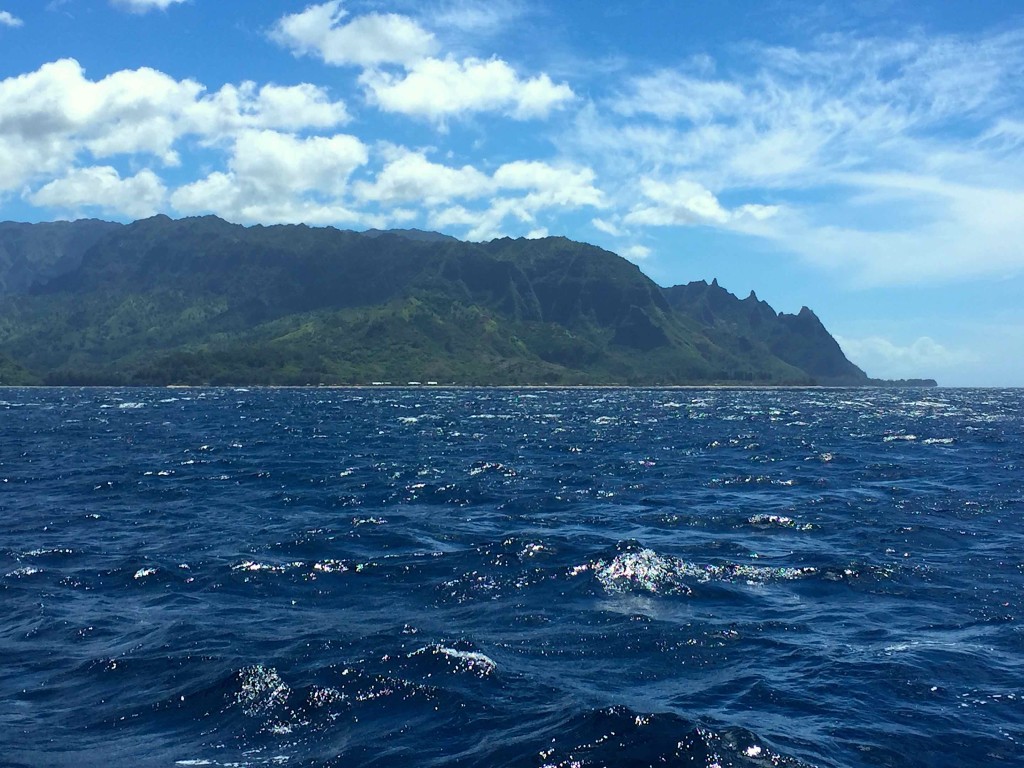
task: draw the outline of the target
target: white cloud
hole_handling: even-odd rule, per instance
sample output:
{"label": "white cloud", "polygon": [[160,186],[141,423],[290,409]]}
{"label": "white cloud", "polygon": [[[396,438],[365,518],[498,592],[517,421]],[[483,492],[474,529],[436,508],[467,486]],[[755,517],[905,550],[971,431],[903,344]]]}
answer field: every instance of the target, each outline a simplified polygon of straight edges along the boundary
{"label": "white cloud", "polygon": [[[24,199],[52,207],[94,208],[127,216],[151,213],[159,202],[168,200],[179,213],[213,212],[243,222],[300,220],[304,216],[319,223],[358,222],[373,226],[410,219],[410,208],[430,209],[465,200],[474,203],[470,229],[480,237],[497,232],[506,220],[537,230],[547,225],[534,219],[561,209],[604,205],[593,171],[585,166],[528,161],[507,162],[490,175],[470,165],[451,167],[429,160],[425,153],[395,146],[380,153],[384,162],[373,177],[351,184],[352,173],[370,163],[370,151],[358,138],[330,131],[349,119],[344,103],[332,100],[324,89],[313,85],[227,84],[211,94],[197,81],[175,79],[155,69],[120,70],[96,81],[88,79],[77,61],[69,59],[47,64],[30,73],[0,81],[0,188],[23,191]],[[224,155],[202,176],[168,194],[151,168],[121,180],[114,167],[182,166],[181,155],[197,145]]]}
{"label": "white cloud", "polygon": [[381,228],[387,226],[388,218],[368,216],[341,201],[294,194],[268,195],[249,179],[232,172],[214,172],[205,178],[179,188],[171,195],[171,203],[175,210],[184,215],[214,214],[233,222],[245,224],[302,223],[313,225],[333,225],[341,223]]}
{"label": "white cloud", "polygon": [[513,21],[525,12],[523,3],[510,0],[449,0],[434,14],[433,22],[436,29],[455,29],[476,35],[501,33]]}
{"label": "white cloud", "polygon": [[427,118],[440,122],[448,117],[487,111],[500,112],[518,120],[546,117],[552,110],[562,107],[576,97],[568,85],[554,83],[546,73],[523,80],[508,63],[498,58],[487,60],[471,58],[463,60],[428,58],[412,63],[403,75],[376,70],[365,71],[360,79],[371,101],[385,111]]}
{"label": "white cloud", "polygon": [[238,210],[238,186],[234,175],[218,171],[210,174],[205,178],[178,188],[171,196],[171,204],[179,212],[185,214],[202,214],[217,212],[223,215]]}
{"label": "white cloud", "polygon": [[112,0],[112,4],[116,6],[123,7],[133,13],[145,13],[152,10],[165,10],[172,5],[184,2],[187,0]]}
{"label": "white cloud", "polygon": [[436,52],[436,42],[433,35],[409,17],[393,14],[372,13],[357,17],[345,24],[341,23],[348,15],[339,0],[308,6],[304,11],[282,17],[271,32],[272,39],[291,50],[294,54],[316,56],[328,64],[371,67],[383,64],[408,64]]}
{"label": "white cloud", "polygon": [[268,130],[241,132],[235,143],[227,172],[213,172],[204,179],[182,186],[171,195],[171,203],[181,214],[212,213],[243,223],[299,221],[308,215],[308,223],[356,222],[364,218],[343,203],[351,173],[368,162],[368,150],[357,138],[348,135],[318,136],[303,138]]}
{"label": "white cloud", "polygon": [[19,27],[23,26],[23,22],[20,18],[16,17],[7,11],[0,11],[0,25],[11,27]]}
{"label": "white cloud", "polygon": [[770,218],[778,212],[777,207],[753,204],[744,205],[731,210],[726,210],[712,192],[696,182],[683,178],[670,183],[648,178],[640,179],[640,191],[646,201],[637,205],[624,218],[625,222],[632,224],[654,226],[687,225],[702,225],[725,226],[734,224],[744,219],[759,221]]}
{"label": "white cloud", "polygon": [[[595,175],[588,167],[558,166],[538,161],[517,161],[502,165],[490,177],[470,165],[454,168],[432,162],[423,153],[401,148],[390,148],[385,151],[388,160],[373,182],[357,182],[354,186],[356,197],[365,202],[374,202],[386,205],[418,203],[431,209],[428,213],[429,225],[437,229],[467,228],[467,240],[486,240],[502,236],[505,223],[510,220],[517,222],[517,230],[536,233],[549,228],[537,225],[537,216],[555,214],[559,211],[584,207],[599,207],[604,204],[602,192],[594,185]],[[451,205],[457,199],[466,200],[470,205]]]}
{"label": "white cloud", "polygon": [[804,257],[809,262],[834,271],[846,272],[853,284],[863,288],[883,285],[931,283],[989,275],[1008,276],[1024,272],[1024,188],[1006,189],[964,184],[919,175],[882,173],[844,177],[849,185],[864,191],[850,201],[850,210],[863,205],[878,221],[874,227],[822,223],[803,212],[788,210],[771,221],[759,223],[757,233]]}
{"label": "white cloud", "polygon": [[237,138],[231,162],[232,169],[259,189],[298,192],[316,190],[333,195],[340,195],[347,186],[348,178],[355,169],[368,161],[368,150],[356,137],[345,135],[328,137],[316,136],[303,139],[269,130],[244,132]]}
{"label": "white cloud", "polygon": [[594,218],[591,222],[592,226],[604,233],[616,237],[620,237],[625,234],[615,223],[607,221],[601,218]]}
{"label": "white cloud", "polygon": [[[487,60],[476,58],[436,57],[439,46],[434,35],[409,16],[371,13],[349,18],[340,0],[332,0],[280,18],[270,33],[271,38],[297,55],[312,55],[328,64],[357,66],[363,69],[359,79],[368,101],[384,111],[429,119],[441,125],[449,118],[484,112],[498,112],[517,120],[543,118],[577,98],[566,83],[555,83],[545,72],[533,77],[521,77],[511,65],[497,56]],[[435,12],[435,23],[468,31],[494,30],[522,11],[515,2],[484,4],[467,0],[453,0]],[[389,65],[399,65],[400,71],[389,69]]]}
{"label": "white cloud", "polygon": [[481,172],[469,165],[453,168],[429,161],[423,153],[399,148],[391,152],[390,158],[373,183],[361,182],[356,187],[356,194],[364,200],[374,201],[389,205],[400,203],[421,203],[428,206],[432,206],[459,198],[476,198],[487,194],[495,188],[492,180]]}
{"label": "white cloud", "polygon": [[1017,147],[1024,143],[1024,120],[1016,120],[1009,118],[998,118],[993,125],[981,138],[983,142],[1009,148]]}
{"label": "white cloud", "polygon": [[63,177],[47,184],[30,196],[31,202],[36,205],[76,212],[96,207],[105,214],[138,218],[152,216],[160,210],[166,199],[166,189],[162,181],[151,170],[143,170],[131,177],[122,179],[115,168],[108,166],[99,166],[73,170]]}
{"label": "white cloud", "polygon": [[494,181],[503,190],[524,190],[529,193],[521,200],[527,208],[534,210],[545,207],[559,207],[576,208],[586,206],[601,207],[605,204],[603,194],[594,184],[596,176],[593,170],[587,167],[554,166],[540,161],[516,161],[500,166],[493,175]]}
{"label": "white cloud", "polygon": [[651,253],[651,249],[645,246],[639,245],[631,245],[623,250],[621,255],[632,261],[641,261],[649,257]]}
{"label": "white cloud", "polygon": [[210,95],[202,84],[191,80],[177,80],[155,69],[119,70],[97,81],[88,79],[77,60],[65,59],[43,65],[36,71],[0,81],[0,190],[15,190],[34,179],[54,178],[77,165],[80,154],[101,160],[121,155],[151,155],[167,166],[179,164],[179,142],[191,134],[206,142],[229,142],[241,130],[260,128],[292,130],[333,127],[348,120],[344,104],[331,100],[324,89],[306,84],[294,86],[266,85],[258,89],[254,83],[227,85]]}
{"label": "white cloud", "polygon": [[431,227],[438,230],[448,231],[458,227],[468,228],[463,238],[470,241],[487,241],[503,236],[502,225],[514,206],[510,201],[502,199],[493,200],[490,207],[482,211],[470,210],[462,206],[454,206],[431,213],[428,219]]}
{"label": "white cloud", "polygon": [[[1024,29],[978,37],[926,37],[917,31],[900,40],[835,35],[813,41],[803,50],[749,46],[727,76],[688,66],[633,78],[611,98],[580,109],[573,132],[558,143],[565,155],[595,165],[615,193],[611,202],[621,214],[602,221],[618,229],[622,222],[633,227],[702,225],[734,230],[771,240],[776,247],[866,286],[890,282],[910,283],[1024,273],[1024,123],[1019,114],[1020,72],[1024,67]],[[731,207],[721,202],[738,197],[753,204]]]}
{"label": "white cloud", "polygon": [[726,224],[730,216],[712,193],[700,184],[684,179],[680,179],[671,184],[650,179],[642,179],[640,185],[642,195],[654,204],[640,204],[625,217],[626,223],[659,226],[689,224]]}
{"label": "white cloud", "polygon": [[883,337],[875,336],[857,339],[836,336],[836,340],[850,360],[874,377],[895,379],[912,378],[934,378],[943,373],[975,361],[976,357],[971,353],[961,350],[952,350],[926,336],[922,336],[907,344],[901,345]]}
{"label": "white cloud", "polygon": [[739,85],[724,81],[709,81],[671,70],[663,70],[652,75],[635,78],[630,84],[629,92],[613,101],[612,107],[615,111],[628,116],[648,114],[663,120],[683,119],[694,122],[706,122],[724,113],[735,113],[741,109],[746,95]]}
{"label": "white cloud", "polygon": [[508,220],[515,222],[517,230],[536,233],[548,227],[537,226],[537,218],[561,211],[589,207],[601,207],[605,204],[603,193],[594,185],[595,175],[591,169],[571,166],[556,166],[537,161],[516,161],[500,166],[492,176],[495,197],[490,199],[484,209],[471,209],[458,205],[430,212],[431,227],[448,230],[455,227],[468,227],[465,239],[476,241],[488,240],[503,236]]}
{"label": "white cloud", "polygon": [[229,84],[212,94],[187,105],[181,112],[180,123],[182,133],[193,133],[210,142],[229,142],[239,131],[262,129],[292,131],[332,128],[350,122],[344,102],[332,101],[324,88],[307,84],[292,86],[265,85],[259,88],[250,80],[236,86]]}

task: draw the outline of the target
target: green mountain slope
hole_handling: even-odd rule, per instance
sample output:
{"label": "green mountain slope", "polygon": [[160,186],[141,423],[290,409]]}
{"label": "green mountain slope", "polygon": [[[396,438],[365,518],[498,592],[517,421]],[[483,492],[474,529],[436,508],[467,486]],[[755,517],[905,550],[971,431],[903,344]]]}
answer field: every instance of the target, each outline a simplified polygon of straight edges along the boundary
{"label": "green mountain slope", "polygon": [[94,222],[82,222],[82,239],[68,238],[65,270],[11,292],[0,305],[0,352],[13,372],[48,383],[189,384],[341,384],[420,381],[466,384],[533,384],[868,383],[808,309],[795,316],[778,315],[762,302],[740,301],[713,283],[661,289],[626,260],[596,247],[558,237],[473,244],[415,230],[366,234],[305,226],[240,227],[213,217],[174,220],[160,216],[126,225],[111,225],[98,235]]}
{"label": "green mountain slope", "polygon": [[749,352],[754,349],[765,350],[787,363],[806,372],[819,384],[830,385],[868,384],[868,378],[862,370],[847,360],[839,346],[812,311],[804,307],[795,315],[775,312],[766,302],[758,300],[754,293],[742,300],[720,287],[716,280],[710,284],[700,281],[665,289],[665,296],[673,308],[702,324],[709,336],[723,346]]}
{"label": "green mountain slope", "polygon": [[121,224],[92,220],[81,220],[74,222],[60,222],[33,224],[10,222],[0,222],[0,295],[25,291],[54,277],[72,270],[78,266],[85,251],[105,235],[120,228]]}

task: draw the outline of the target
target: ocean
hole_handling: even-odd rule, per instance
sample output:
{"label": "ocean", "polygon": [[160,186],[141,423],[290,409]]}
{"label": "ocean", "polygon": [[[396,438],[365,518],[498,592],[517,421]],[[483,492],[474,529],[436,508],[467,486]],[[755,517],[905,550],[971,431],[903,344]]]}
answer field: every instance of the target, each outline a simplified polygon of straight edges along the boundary
{"label": "ocean", "polygon": [[564,768],[667,766],[875,767],[1024,765],[1024,392],[1011,390],[457,389],[421,387],[344,389],[2,389],[0,404],[0,766],[488,766]]}

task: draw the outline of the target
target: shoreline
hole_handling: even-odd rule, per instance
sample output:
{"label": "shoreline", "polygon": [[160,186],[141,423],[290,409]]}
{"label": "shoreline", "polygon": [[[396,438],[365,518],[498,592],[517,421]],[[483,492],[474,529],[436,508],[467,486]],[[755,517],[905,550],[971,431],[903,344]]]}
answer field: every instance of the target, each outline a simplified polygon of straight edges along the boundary
{"label": "shoreline", "polygon": [[158,385],[123,384],[82,385],[70,384],[53,385],[45,384],[11,385],[0,384],[0,390],[13,389],[40,389],[181,390],[232,390],[236,391],[292,389],[301,390],[497,390],[637,390],[677,391],[690,390],[847,390],[870,391],[905,389],[1024,389],[1024,387],[1006,386],[965,386],[957,387],[932,384],[826,385],[729,384],[638,385],[632,384],[527,384],[520,385],[462,384],[328,384],[316,385],[237,384],[180,384]]}

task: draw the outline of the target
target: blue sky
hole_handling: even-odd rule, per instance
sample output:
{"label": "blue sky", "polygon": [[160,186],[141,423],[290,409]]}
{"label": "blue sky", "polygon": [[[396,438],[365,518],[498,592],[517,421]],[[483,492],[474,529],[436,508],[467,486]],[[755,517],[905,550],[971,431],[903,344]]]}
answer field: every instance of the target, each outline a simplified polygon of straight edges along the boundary
{"label": "blue sky", "polygon": [[752,290],[780,311],[814,308],[854,362],[878,377],[931,376],[948,385],[1024,386],[1024,6],[1018,0],[961,2],[870,0],[840,2],[648,0],[338,0],[323,3],[235,0],[0,0],[0,219],[39,221],[90,216],[126,221],[160,212],[176,217],[213,213],[241,224],[295,222],[351,228],[416,227],[444,231],[465,239],[559,235],[600,245],[631,259],[662,286],[711,278],[743,297]]}

